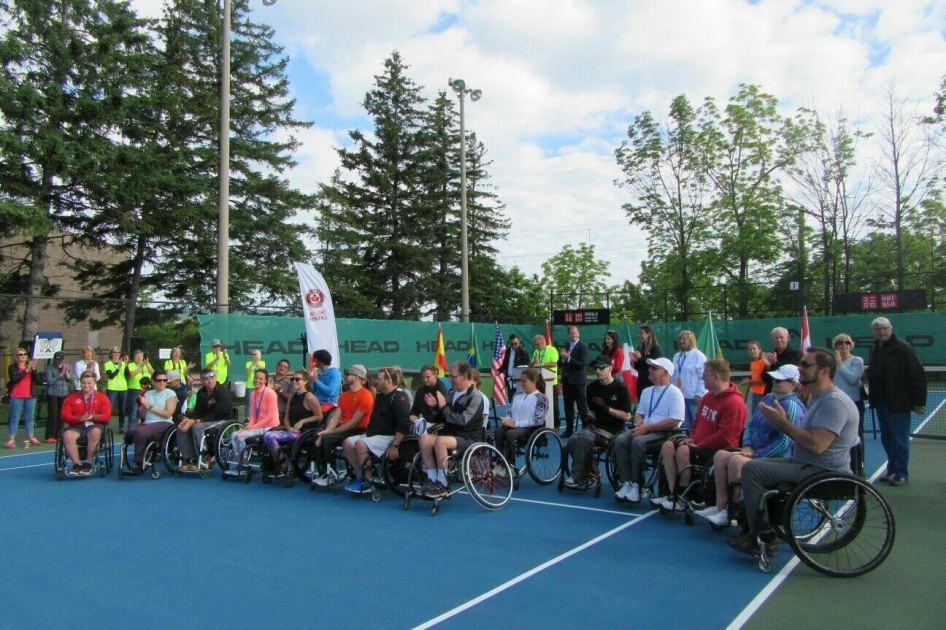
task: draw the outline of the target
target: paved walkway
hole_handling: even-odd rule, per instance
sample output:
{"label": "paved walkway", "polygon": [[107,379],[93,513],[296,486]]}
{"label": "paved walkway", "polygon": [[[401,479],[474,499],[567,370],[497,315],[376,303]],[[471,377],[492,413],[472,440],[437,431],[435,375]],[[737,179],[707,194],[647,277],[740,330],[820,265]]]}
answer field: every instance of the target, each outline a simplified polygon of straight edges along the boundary
{"label": "paved walkway", "polygon": [[943,575],[946,570],[946,441],[913,440],[911,447],[911,480],[908,486],[896,488],[878,484],[891,505],[896,519],[896,537],[893,551],[883,565],[866,575],[852,579],[834,579],[823,576],[803,565],[799,566],[743,627],[749,630],[761,630],[791,628],[856,628],[860,630],[901,628],[938,630],[946,627],[946,600],[944,596]]}

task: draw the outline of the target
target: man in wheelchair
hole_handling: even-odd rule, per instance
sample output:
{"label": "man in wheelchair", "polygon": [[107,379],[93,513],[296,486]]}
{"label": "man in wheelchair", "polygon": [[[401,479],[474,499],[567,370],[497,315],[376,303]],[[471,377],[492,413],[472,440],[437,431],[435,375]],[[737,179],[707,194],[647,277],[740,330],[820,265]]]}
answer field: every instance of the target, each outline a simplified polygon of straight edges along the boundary
{"label": "man in wheelchair", "polygon": [[[232,412],[232,396],[228,387],[218,387],[215,370],[206,367],[201,373],[202,386],[197,392],[195,406],[185,412],[185,416],[178,425],[179,435],[178,444],[184,464],[182,470],[197,470],[196,462],[203,437],[206,431],[231,418]],[[208,467],[213,464],[212,456],[204,460],[204,465]]]}
{"label": "man in wheelchair", "polygon": [[72,463],[72,474],[91,474],[94,468],[90,462],[80,462],[77,440],[84,436],[87,440],[86,454],[89,460],[93,458],[104,431],[109,425],[111,414],[111,403],[106,395],[96,390],[96,378],[94,373],[86,371],[80,375],[80,390],[70,394],[64,401],[61,413],[61,420],[69,426],[64,431],[62,437],[66,452]]}
{"label": "man in wheelchair", "polygon": [[801,382],[812,396],[806,413],[798,427],[792,424],[785,411],[777,402],[773,406],[761,405],[764,418],[794,441],[793,457],[749,461],[743,469],[743,491],[747,524],[744,532],[730,539],[728,544],[736,551],[758,556],[763,551],[767,557],[774,557],[778,549],[778,541],[768,521],[768,516],[761,500],[766,491],[786,482],[796,484],[811,476],[826,471],[851,472],[850,452],[858,441],[858,411],[851,399],[834,385],[833,379],[838,366],[833,352],[820,348],[809,348],[799,364]]}
{"label": "man in wheelchair", "polygon": [[688,506],[676,496],[678,475],[681,487],[687,487],[690,481],[691,466],[710,467],[716,452],[721,449],[737,448],[747,420],[748,412],[743,396],[734,383],[730,382],[731,372],[728,362],[720,357],[705,362],[703,373],[703,381],[707,391],[697,409],[689,437],[677,436],[665,442],[660,449],[666,480],[666,495],[650,499],[652,503],[667,510],[684,510]]}
{"label": "man in wheelchair", "polygon": [[641,497],[641,487],[644,482],[644,469],[648,452],[656,452],[660,447],[683,422],[685,415],[685,400],[680,389],[670,383],[675,369],[669,358],[647,359],[650,382],[654,385],[643,390],[634,419],[634,428],[616,438],[614,452],[619,478],[623,483],[615,494],[616,500],[637,503]]}
{"label": "man in wheelchair", "polygon": [[448,457],[449,451],[453,449],[464,449],[483,438],[483,420],[484,400],[472,380],[472,368],[467,362],[459,361],[451,365],[448,374],[453,387],[446,397],[438,391],[435,395],[428,393],[425,397],[427,404],[438,409],[436,421],[445,423],[438,435],[424,434],[420,439],[419,446],[428,478],[423,485],[423,492],[426,496],[435,497],[447,495],[449,491],[444,464]]}
{"label": "man in wheelchair", "polygon": [[572,460],[569,477],[565,479],[564,486],[576,489],[587,489],[600,481],[600,472],[593,469],[595,465],[593,453],[595,447],[607,448],[616,436],[624,432],[625,422],[631,419],[631,401],[627,387],[613,378],[611,359],[605,355],[599,355],[593,362],[597,379],[589,384],[586,389],[588,412],[583,430],[579,435],[573,437],[567,442],[566,449]]}

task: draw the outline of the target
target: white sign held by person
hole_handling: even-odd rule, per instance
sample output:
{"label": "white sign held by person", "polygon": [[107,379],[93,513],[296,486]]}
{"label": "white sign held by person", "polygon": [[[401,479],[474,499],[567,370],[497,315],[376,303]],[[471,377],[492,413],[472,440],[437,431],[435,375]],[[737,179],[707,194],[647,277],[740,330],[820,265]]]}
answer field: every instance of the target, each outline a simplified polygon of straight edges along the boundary
{"label": "white sign held by person", "polygon": [[322,275],[312,265],[300,263],[293,263],[298,275],[304,316],[307,340],[307,349],[310,355],[320,349],[328,350],[332,357],[332,365],[340,368],[339,350],[334,309],[328,287]]}

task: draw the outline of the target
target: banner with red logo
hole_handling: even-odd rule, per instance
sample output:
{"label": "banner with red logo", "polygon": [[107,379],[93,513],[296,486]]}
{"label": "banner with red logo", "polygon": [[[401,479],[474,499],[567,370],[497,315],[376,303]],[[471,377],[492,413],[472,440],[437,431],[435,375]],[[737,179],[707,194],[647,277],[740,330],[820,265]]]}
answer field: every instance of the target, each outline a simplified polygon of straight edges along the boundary
{"label": "banner with red logo", "polygon": [[312,265],[300,263],[294,263],[298,276],[302,301],[307,341],[307,348],[310,355],[320,349],[328,350],[332,357],[332,365],[340,368],[340,362],[339,349],[334,309],[328,287],[322,275]]}

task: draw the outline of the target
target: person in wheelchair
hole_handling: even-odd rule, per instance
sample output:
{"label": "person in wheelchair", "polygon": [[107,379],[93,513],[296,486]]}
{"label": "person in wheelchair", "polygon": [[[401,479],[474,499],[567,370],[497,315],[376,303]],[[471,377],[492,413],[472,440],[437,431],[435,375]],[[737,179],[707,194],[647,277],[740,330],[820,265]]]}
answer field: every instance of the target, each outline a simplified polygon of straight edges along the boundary
{"label": "person in wheelchair", "polygon": [[703,397],[696,413],[690,435],[673,437],[662,445],[661,452],[666,480],[666,495],[652,498],[650,503],[668,510],[684,510],[688,507],[682,499],[676,498],[678,475],[681,487],[687,487],[690,481],[690,466],[710,467],[717,450],[737,448],[747,420],[748,411],[742,394],[730,380],[731,372],[728,362],[720,357],[706,362],[703,372],[703,379],[707,392]]}
{"label": "person in wheelchair", "polygon": [[509,416],[500,418],[494,437],[496,447],[516,471],[516,441],[524,442],[523,438],[533,430],[544,425],[550,402],[548,398],[543,392],[546,384],[537,370],[530,368],[521,372],[518,390],[513,399]]}
{"label": "person in wheelchair", "polygon": [[368,372],[364,365],[355,364],[346,369],[345,382],[347,388],[337,399],[337,405],[327,415],[325,428],[320,431],[315,441],[317,465],[321,475],[312,479],[314,485],[320,487],[334,486],[345,474],[344,470],[337,471],[333,468],[336,456],[336,448],[347,438],[364,432],[371,415],[375,399],[368,385]]}
{"label": "person in wheelchair", "polygon": [[597,379],[589,384],[586,389],[586,398],[588,405],[588,412],[582,432],[567,441],[566,450],[572,459],[570,475],[563,481],[565,486],[576,489],[587,489],[600,481],[600,472],[596,470],[593,453],[596,446],[607,448],[616,436],[624,432],[625,422],[631,419],[631,402],[630,395],[625,385],[614,378],[612,372],[612,360],[602,353],[593,362]]}
{"label": "person in wheelchair", "polygon": [[396,375],[387,368],[382,368],[377,375],[375,381],[377,392],[369,421],[365,433],[348,437],[342,444],[346,457],[356,477],[346,489],[351,492],[361,494],[373,492],[373,466],[369,465],[368,458],[374,458],[379,463],[386,453],[390,460],[398,459],[400,443],[406,435],[410,435],[412,426],[410,416],[411,404],[407,392],[397,386]]}
{"label": "person in wheelchair", "polygon": [[[422,367],[421,372],[422,386],[416,391],[411,409],[411,420],[419,430],[414,431],[418,434],[424,433],[429,426],[433,423],[438,411],[436,406],[428,405],[425,399],[427,394],[431,394],[436,398],[437,391],[446,397],[447,389],[438,377],[438,370],[433,364],[427,364]],[[425,423],[420,426],[420,422]]]}
{"label": "person in wheelchair", "polygon": [[292,443],[299,438],[303,430],[321,425],[323,418],[320,402],[308,388],[308,373],[300,369],[289,378],[294,393],[286,406],[282,421],[282,426],[280,430],[273,429],[263,434],[263,443],[269,451],[279,473],[286,473],[287,465],[283,458],[282,448]]}
{"label": "person in wheelchair", "polygon": [[111,414],[111,403],[106,395],[96,390],[96,375],[92,372],[86,371],[80,375],[80,390],[69,394],[65,399],[61,410],[60,419],[69,426],[62,432],[62,439],[67,454],[72,463],[71,474],[92,474],[93,468],[91,462],[80,462],[77,440],[81,437],[87,438],[86,454],[90,460],[94,455],[105,430],[109,425]]}
{"label": "person in wheelchair", "polygon": [[634,421],[634,429],[616,437],[614,451],[619,478],[623,483],[614,496],[619,501],[639,502],[644,481],[644,471],[647,453],[656,452],[678,427],[685,421],[685,400],[681,390],[671,383],[675,368],[668,358],[647,359],[649,379],[652,385],[642,391]]}
{"label": "person in wheelchair", "polygon": [[427,404],[438,409],[437,421],[443,422],[444,426],[438,435],[424,434],[420,439],[419,446],[428,478],[424,482],[422,491],[426,496],[435,497],[447,495],[449,491],[444,465],[452,449],[464,450],[483,437],[483,422],[484,400],[472,380],[472,368],[467,362],[459,361],[451,365],[448,374],[453,387],[446,397],[440,392],[424,396]]}
{"label": "person in wheelchair", "polygon": [[[738,504],[743,466],[751,460],[784,457],[791,452],[792,440],[766,420],[757,405],[743,433],[741,450],[722,449],[716,452],[713,462],[716,491],[716,504],[695,513],[718,527],[729,527],[732,516],[728,506]],[[761,399],[767,406],[774,406],[776,399],[785,412],[792,425],[798,426],[805,413],[805,405],[798,397],[800,373],[795,365],[785,365],[776,370],[768,373],[773,379],[773,392]]]}
{"label": "person in wheelchair", "polygon": [[143,466],[146,447],[149,442],[157,440],[169,427],[173,422],[173,418],[178,406],[177,393],[167,388],[168,380],[168,374],[163,370],[158,370],[153,374],[152,381],[154,388],[147,391],[141,399],[141,405],[138,416],[144,413],[144,417],[131,426],[125,436],[126,442],[133,442],[135,459],[130,474],[135,475],[141,475]]}
{"label": "person in wheelchair", "polygon": [[760,404],[764,418],[776,429],[787,435],[794,443],[792,457],[748,461],[743,468],[742,479],[746,521],[744,531],[728,541],[731,548],[739,552],[754,555],[762,553],[771,558],[777,554],[778,542],[760,500],[766,491],[786,482],[796,484],[818,473],[829,471],[851,473],[851,449],[858,444],[859,415],[853,401],[832,382],[838,366],[833,352],[822,348],[811,347],[807,350],[799,364],[800,381],[811,395],[807,410],[798,427],[792,423],[785,408],[776,400],[773,405]]}
{"label": "person in wheelchair", "polygon": [[[182,470],[196,470],[198,455],[205,432],[232,417],[232,395],[228,387],[218,387],[215,371],[211,368],[204,368],[201,373],[201,388],[197,391],[195,406],[185,411],[185,416],[178,424],[179,435],[178,444],[183,461]],[[213,465],[213,455],[205,457],[203,464],[207,468]]]}
{"label": "person in wheelchair", "polygon": [[270,429],[278,426],[280,422],[278,414],[278,400],[276,392],[267,385],[268,373],[265,369],[259,368],[254,375],[254,389],[250,395],[250,414],[247,419],[246,427],[233,433],[231,437],[231,446],[236,462],[242,462],[247,439],[260,437]]}

